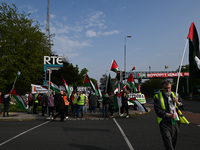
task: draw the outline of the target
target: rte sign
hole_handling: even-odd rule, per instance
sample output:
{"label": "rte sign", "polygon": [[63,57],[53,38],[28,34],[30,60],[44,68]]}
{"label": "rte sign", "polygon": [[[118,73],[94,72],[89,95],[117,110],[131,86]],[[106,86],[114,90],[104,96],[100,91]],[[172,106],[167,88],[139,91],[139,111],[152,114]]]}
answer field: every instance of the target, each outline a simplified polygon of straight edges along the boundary
{"label": "rte sign", "polygon": [[61,56],[44,56],[44,64],[49,64],[56,65],[54,64],[63,65],[62,60],[63,57]]}

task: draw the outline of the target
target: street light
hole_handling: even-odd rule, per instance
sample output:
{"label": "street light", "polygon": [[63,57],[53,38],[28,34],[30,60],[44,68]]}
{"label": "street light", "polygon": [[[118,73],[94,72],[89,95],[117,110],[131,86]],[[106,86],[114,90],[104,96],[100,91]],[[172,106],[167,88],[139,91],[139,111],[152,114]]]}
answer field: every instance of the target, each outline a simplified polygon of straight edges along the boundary
{"label": "street light", "polygon": [[[126,38],[131,38],[131,35],[127,36],[126,35],[124,42],[124,69],[126,75]],[[125,84],[125,81],[124,82]]]}

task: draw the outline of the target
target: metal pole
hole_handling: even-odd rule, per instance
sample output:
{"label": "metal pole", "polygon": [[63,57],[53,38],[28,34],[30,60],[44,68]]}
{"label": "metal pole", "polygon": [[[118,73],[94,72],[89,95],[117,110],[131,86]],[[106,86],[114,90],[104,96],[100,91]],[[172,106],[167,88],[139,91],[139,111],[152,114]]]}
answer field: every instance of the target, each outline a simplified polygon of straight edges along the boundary
{"label": "metal pole", "polygon": [[50,87],[51,75],[51,69],[47,69],[49,70],[49,79],[48,83],[49,81],[48,86],[48,95],[50,98]]}
{"label": "metal pole", "polygon": [[[124,70],[126,73],[126,38],[125,36],[124,43]],[[124,81],[124,83],[125,83],[125,82]]]}
{"label": "metal pole", "polygon": [[[126,36],[124,40],[124,65],[125,77],[126,77],[126,38],[131,38],[130,34],[129,36]],[[126,84],[126,79],[124,80],[124,84]]]}
{"label": "metal pole", "polygon": [[[120,86],[120,81],[118,81],[118,93],[122,92],[121,91]],[[119,117],[121,115],[120,110],[121,107],[117,106],[119,107]]]}

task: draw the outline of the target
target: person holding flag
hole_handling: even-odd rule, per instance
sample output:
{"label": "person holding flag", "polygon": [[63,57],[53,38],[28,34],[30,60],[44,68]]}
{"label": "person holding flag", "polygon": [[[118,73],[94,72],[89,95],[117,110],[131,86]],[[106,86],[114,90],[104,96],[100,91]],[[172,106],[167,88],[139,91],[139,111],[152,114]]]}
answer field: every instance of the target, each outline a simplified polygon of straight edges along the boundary
{"label": "person holding flag", "polygon": [[6,93],[8,94],[5,94],[3,99],[2,102],[4,105],[4,110],[3,117],[5,117],[5,113],[7,112],[7,117],[9,117],[9,107],[11,99],[10,97],[10,93]]}
{"label": "person holding flag", "polygon": [[157,115],[158,122],[165,147],[165,149],[169,149],[174,150],[175,148],[179,132],[179,125],[180,123],[184,123],[189,124],[189,123],[186,119],[182,114],[179,108],[183,107],[182,100],[179,95],[177,98],[174,93],[174,92],[171,91],[171,86],[172,84],[170,80],[165,80],[163,81],[162,81],[161,85],[164,91],[159,93],[154,96],[154,106],[155,112]]}

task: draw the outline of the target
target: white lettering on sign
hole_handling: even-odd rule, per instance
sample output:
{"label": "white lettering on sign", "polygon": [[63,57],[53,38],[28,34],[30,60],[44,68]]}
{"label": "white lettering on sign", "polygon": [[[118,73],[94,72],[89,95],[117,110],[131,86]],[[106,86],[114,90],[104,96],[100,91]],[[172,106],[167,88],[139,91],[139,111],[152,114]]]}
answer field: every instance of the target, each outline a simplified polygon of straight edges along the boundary
{"label": "white lettering on sign", "polygon": [[130,98],[134,98],[135,97],[137,99],[145,98],[144,94],[135,93],[132,93],[128,94],[128,96],[129,100]]}
{"label": "white lettering on sign", "polygon": [[[147,73],[147,78],[151,78],[160,77],[178,77],[179,73],[178,72],[176,73]],[[182,73],[180,73],[180,77],[187,76],[189,76],[189,73],[185,72],[184,74]]]}
{"label": "white lettering on sign", "polygon": [[62,60],[62,56],[44,56],[44,64],[54,64],[63,65]]}

